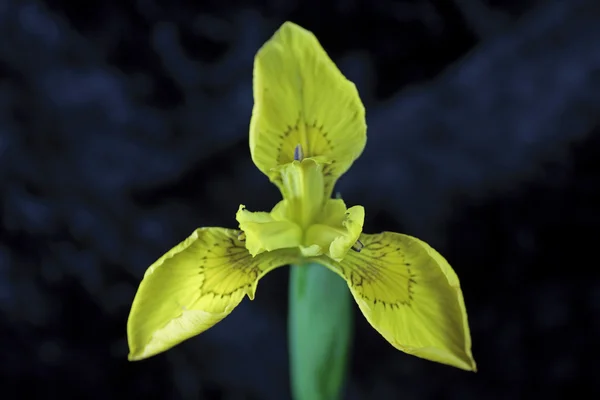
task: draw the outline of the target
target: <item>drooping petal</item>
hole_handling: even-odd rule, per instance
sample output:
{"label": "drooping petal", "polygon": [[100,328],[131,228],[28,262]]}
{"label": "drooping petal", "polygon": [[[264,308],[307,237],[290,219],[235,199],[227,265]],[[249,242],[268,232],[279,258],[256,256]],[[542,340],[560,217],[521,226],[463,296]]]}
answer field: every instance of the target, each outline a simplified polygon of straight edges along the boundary
{"label": "drooping petal", "polygon": [[254,65],[254,107],[250,127],[250,148],[253,162],[280,188],[281,176],[271,168],[293,161],[298,144],[304,157],[320,157],[324,162],[325,196],[329,197],[336,181],[362,152],[366,142],[366,132],[365,111],[354,84],[346,79],[332,61],[312,33],[290,22],[286,22],[257,53]]}
{"label": "drooping petal", "polygon": [[253,300],[258,280],[271,270],[279,266],[296,262],[296,253],[283,250],[262,254],[253,258],[237,238],[239,231],[220,228],[202,228],[197,230],[188,238],[165,254],[147,270],[136,294],[129,317],[127,327],[130,360],[141,360],[165,351],[187,339],[208,329],[228,315],[241,301],[246,294]]}
{"label": "drooping petal", "polygon": [[297,247],[301,244],[302,238],[302,228],[293,222],[288,220],[274,218],[273,214],[276,216],[280,214],[281,205],[285,203],[281,202],[275,206],[273,213],[260,212],[252,212],[247,210],[244,205],[240,205],[236,218],[239,224],[240,228],[246,235],[245,246],[251,255],[255,256],[266,251],[271,251],[286,248],[292,248]]}
{"label": "drooping petal", "polygon": [[398,349],[412,355],[464,369],[475,371],[476,365],[471,352],[471,341],[466,310],[458,277],[444,258],[427,244],[411,236],[389,232],[373,235],[362,235],[360,239],[364,246],[360,252],[350,251],[342,261],[338,263],[321,256],[320,261],[345,279],[361,311],[372,326],[389,342]]}

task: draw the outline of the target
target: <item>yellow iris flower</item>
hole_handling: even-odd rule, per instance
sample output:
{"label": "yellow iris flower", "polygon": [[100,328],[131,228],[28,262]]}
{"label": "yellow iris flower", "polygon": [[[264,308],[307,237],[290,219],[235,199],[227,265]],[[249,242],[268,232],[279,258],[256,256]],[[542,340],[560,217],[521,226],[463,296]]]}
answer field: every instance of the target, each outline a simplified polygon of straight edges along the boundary
{"label": "yellow iris flower", "polygon": [[330,198],[336,181],[361,154],[366,143],[365,111],[354,84],[346,79],[331,60],[312,33],[287,21],[257,53],[254,66],[254,107],[250,125],[250,148],[253,162],[280,189],[283,199],[269,212],[250,212],[241,205],[236,216],[240,230],[211,227],[200,228],[150,266],[146,272],[134,299],[127,326],[130,360],[139,360],[158,354],[208,329],[227,316],[247,296],[253,300],[259,279],[273,269],[287,264],[320,263],[345,280],[358,306],[369,323],[395,348],[416,356],[468,370],[476,370],[465,306],[458,277],[444,258],[423,241],[400,233],[363,234],[362,230],[365,213],[362,206],[347,208],[343,200]]}

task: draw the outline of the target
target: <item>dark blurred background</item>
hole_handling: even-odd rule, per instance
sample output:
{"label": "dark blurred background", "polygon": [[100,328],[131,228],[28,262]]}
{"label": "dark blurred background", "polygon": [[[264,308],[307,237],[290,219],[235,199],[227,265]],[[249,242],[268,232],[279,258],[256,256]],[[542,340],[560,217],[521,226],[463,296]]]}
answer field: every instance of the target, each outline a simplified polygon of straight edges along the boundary
{"label": "dark blurred background", "polygon": [[125,327],[131,302],[146,267],[199,226],[237,227],[234,215],[240,202],[255,210],[267,210],[278,201],[278,192],[252,164],[248,148],[248,127],[252,105],[252,65],[254,53],[286,19],[313,31],[345,74],[357,84],[367,110],[369,142],[364,153],[337,187],[349,205],[363,204],[368,212],[364,231],[396,230],[423,238],[445,255],[460,276],[470,318],[474,354],[480,370],[476,375],[398,353],[374,331],[356,309],[356,333],[346,399],[462,399],[569,398],[577,392],[599,398],[600,284],[597,253],[600,223],[600,11],[599,0],[453,0],[221,1],[113,0],[67,1],[1,0],[0,15],[0,398],[112,399],[116,398],[276,400],[289,398],[286,340],[287,268],[277,270],[262,279],[255,302],[246,301],[229,317],[212,329],[166,353],[142,362],[128,363]]}

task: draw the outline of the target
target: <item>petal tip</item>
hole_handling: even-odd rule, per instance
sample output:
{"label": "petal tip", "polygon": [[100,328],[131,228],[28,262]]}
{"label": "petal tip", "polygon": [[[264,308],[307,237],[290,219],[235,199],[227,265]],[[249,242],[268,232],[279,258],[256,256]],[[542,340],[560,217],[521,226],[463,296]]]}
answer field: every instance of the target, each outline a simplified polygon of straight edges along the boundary
{"label": "petal tip", "polygon": [[130,350],[127,356],[128,361],[132,362],[136,361],[140,361],[145,359],[149,357],[144,351],[136,351]]}

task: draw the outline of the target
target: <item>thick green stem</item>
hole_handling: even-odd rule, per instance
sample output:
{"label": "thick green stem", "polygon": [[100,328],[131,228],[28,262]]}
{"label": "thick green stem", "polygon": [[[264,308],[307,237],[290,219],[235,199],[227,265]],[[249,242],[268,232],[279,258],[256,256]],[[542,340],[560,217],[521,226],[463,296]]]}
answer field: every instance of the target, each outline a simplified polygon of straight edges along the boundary
{"label": "thick green stem", "polygon": [[288,318],[290,367],[292,392],[294,400],[335,400],[341,398],[344,387],[350,343],[352,336],[352,301],[345,281],[325,267],[318,264],[306,264],[297,266],[291,266],[289,296],[289,313]]}

